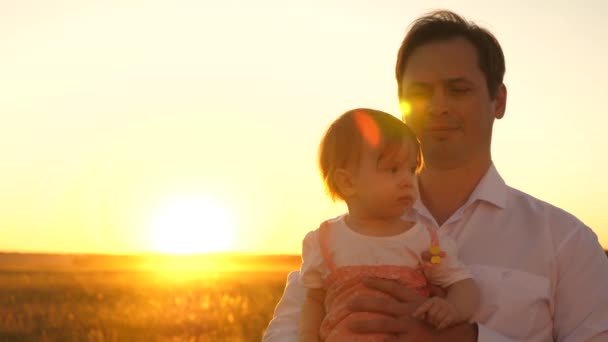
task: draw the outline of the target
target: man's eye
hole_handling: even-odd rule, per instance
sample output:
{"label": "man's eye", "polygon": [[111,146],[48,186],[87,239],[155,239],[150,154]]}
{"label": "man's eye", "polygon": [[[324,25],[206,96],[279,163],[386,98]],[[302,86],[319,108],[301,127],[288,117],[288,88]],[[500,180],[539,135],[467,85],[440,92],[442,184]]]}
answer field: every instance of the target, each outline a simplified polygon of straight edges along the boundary
{"label": "man's eye", "polygon": [[407,94],[408,98],[415,99],[427,98],[428,97],[428,93],[419,91],[415,91],[417,92],[412,92]]}
{"label": "man's eye", "polygon": [[469,91],[471,89],[467,88],[453,88],[450,90],[454,93],[459,94],[463,94]]}

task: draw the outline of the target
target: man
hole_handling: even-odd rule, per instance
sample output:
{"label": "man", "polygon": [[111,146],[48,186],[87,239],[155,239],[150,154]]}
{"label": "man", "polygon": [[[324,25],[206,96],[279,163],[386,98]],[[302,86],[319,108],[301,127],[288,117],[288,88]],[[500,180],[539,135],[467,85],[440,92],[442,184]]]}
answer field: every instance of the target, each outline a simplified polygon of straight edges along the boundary
{"label": "man", "polygon": [[[352,311],[371,311],[387,314],[387,319],[359,322],[351,327],[356,332],[393,332],[397,341],[608,341],[608,261],[593,231],[576,218],[562,210],[506,185],[493,165],[491,157],[491,137],[494,120],[504,117],[507,94],[503,79],[505,69],[504,58],[500,45],[491,33],[449,11],[439,11],[420,18],[413,23],[400,48],[396,68],[396,74],[404,118],[420,139],[424,162],[419,178],[420,199],[407,218],[422,221],[442,234],[448,234],[458,242],[460,259],[468,265],[481,289],[481,306],[472,323],[464,324],[439,332],[411,316],[412,311],[422,300],[411,291],[392,281],[377,279],[366,280],[366,285],[390,294],[392,299],[362,298],[350,304]],[[289,275],[286,289],[265,335],[265,341],[296,341],[299,311],[306,293],[297,281],[297,271]]]}

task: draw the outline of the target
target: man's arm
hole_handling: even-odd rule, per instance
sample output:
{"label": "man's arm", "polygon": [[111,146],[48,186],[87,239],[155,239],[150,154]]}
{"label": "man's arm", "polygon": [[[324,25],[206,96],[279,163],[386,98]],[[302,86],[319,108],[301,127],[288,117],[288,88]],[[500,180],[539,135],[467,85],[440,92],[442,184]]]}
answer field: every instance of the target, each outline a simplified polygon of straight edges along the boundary
{"label": "man's arm", "polygon": [[567,342],[582,341],[608,340],[608,287],[608,260],[596,237],[594,232],[582,225],[571,230],[571,234],[557,247],[557,271],[558,277],[555,290],[554,326],[553,333],[555,340]]}
{"label": "man's arm", "polygon": [[[359,299],[357,303],[352,303],[351,307],[356,311],[359,306],[361,311],[373,311],[387,313],[386,308],[391,313],[401,313],[402,318],[410,319],[403,325],[399,325],[398,320],[396,328],[391,326],[396,322],[390,321],[362,321],[353,329],[363,332],[407,331],[412,325],[428,335],[430,341],[439,341],[440,336],[445,337],[446,341],[512,342],[513,341],[486,327],[481,324],[463,324],[446,330],[439,335],[436,331],[419,321],[411,318],[411,313],[425,298],[405,287],[397,287],[395,282],[380,279],[365,282],[371,287],[390,294],[397,299],[402,297],[403,301],[393,300],[385,303],[380,299],[371,299],[371,303],[365,299]],[[300,314],[307,295],[306,289],[300,285],[298,280],[299,272],[295,271],[288,275],[286,287],[282,297],[276,307],[273,318],[267,328],[263,337],[263,342],[295,342],[298,338],[298,326]]]}
{"label": "man's arm", "polygon": [[375,278],[365,280],[364,284],[369,287],[388,294],[392,298],[357,298],[348,307],[353,311],[365,311],[381,313],[387,315],[386,318],[355,322],[350,327],[354,332],[365,333],[392,333],[398,335],[393,341],[458,341],[483,342],[487,341],[498,342],[511,342],[514,341],[482,325],[475,323],[462,324],[440,331],[421,321],[412,317],[414,310],[425,300],[423,296],[401,284],[391,280]]}
{"label": "man's arm", "polygon": [[298,279],[299,275],[299,271],[293,271],[288,276],[286,286],[283,295],[275,309],[273,318],[266,330],[263,337],[263,342],[295,342],[298,338],[298,327],[300,314],[307,295],[306,289],[300,285]]}
{"label": "man's arm", "polygon": [[308,289],[307,297],[304,303],[302,311],[300,316],[299,323],[298,341],[303,342],[320,342],[319,332],[322,321],[325,315],[324,305],[325,297],[325,291],[322,289]]}

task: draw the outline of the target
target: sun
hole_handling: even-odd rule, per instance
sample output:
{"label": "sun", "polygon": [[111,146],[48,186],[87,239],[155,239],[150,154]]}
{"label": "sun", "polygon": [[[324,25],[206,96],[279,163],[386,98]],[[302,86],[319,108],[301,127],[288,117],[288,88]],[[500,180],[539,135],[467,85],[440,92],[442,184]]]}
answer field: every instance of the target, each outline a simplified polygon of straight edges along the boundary
{"label": "sun", "polygon": [[155,250],[159,252],[173,254],[191,254],[227,251],[232,247],[234,236],[234,221],[233,216],[227,208],[219,202],[203,197],[173,199],[161,207],[152,218],[151,225],[152,243]]}

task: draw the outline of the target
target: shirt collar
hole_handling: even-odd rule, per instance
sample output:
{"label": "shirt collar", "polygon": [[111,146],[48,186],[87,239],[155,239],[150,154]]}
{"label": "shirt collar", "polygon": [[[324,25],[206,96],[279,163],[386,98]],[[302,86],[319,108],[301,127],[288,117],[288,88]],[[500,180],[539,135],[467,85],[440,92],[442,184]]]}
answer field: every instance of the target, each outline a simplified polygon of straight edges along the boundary
{"label": "shirt collar", "polygon": [[473,203],[478,200],[484,201],[494,205],[499,208],[504,209],[506,206],[508,191],[508,187],[496,169],[493,162],[484,176],[480,181],[467,202],[467,205]]}
{"label": "shirt collar", "polygon": [[[479,200],[487,202],[499,208],[504,209],[506,206],[508,191],[508,187],[496,169],[492,162],[485,175],[481,179],[467,201],[462,207],[465,208]],[[428,211],[420,199],[420,195],[418,193],[418,199],[413,206],[413,210],[419,213]]]}

